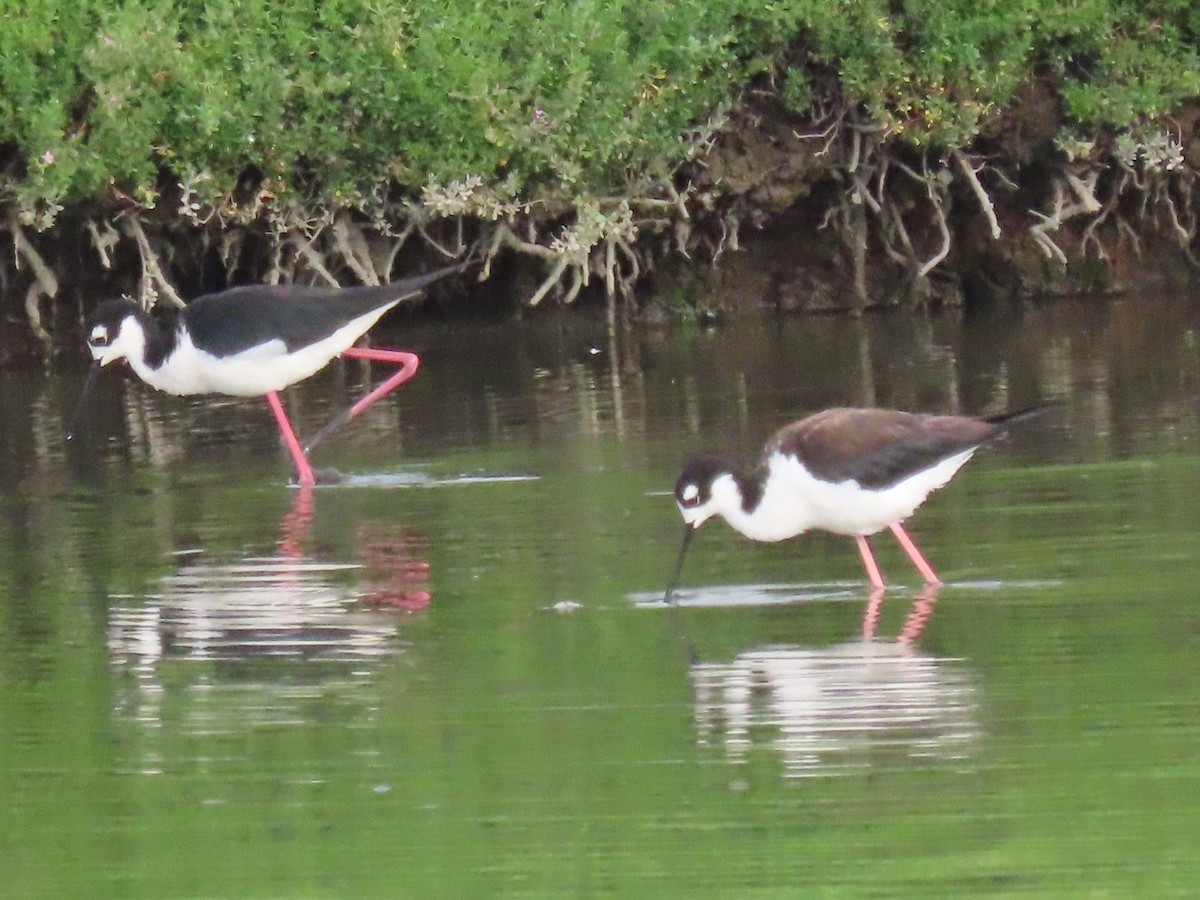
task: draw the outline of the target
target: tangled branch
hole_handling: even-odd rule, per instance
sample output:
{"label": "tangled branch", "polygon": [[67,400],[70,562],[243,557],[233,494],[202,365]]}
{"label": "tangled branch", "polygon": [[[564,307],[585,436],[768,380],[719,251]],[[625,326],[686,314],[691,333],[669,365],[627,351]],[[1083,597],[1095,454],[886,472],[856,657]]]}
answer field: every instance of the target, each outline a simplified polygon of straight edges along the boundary
{"label": "tangled branch", "polygon": [[1103,207],[1095,195],[1095,189],[1100,174],[1099,170],[1091,170],[1082,178],[1068,169],[1063,172],[1061,177],[1053,180],[1053,195],[1052,212],[1047,215],[1036,210],[1030,211],[1040,221],[1029,229],[1039,247],[1047,257],[1065,265],[1068,261],[1067,255],[1049,235],[1056,232],[1068,221],[1080,215],[1099,213]]}
{"label": "tangled branch", "polygon": [[142,225],[139,215],[135,212],[131,212],[122,221],[127,235],[134,239],[139,252],[142,268],[142,284],[139,292],[143,297],[152,296],[164,296],[173,307],[183,308],[185,303],[162,270],[159,260]]}
{"label": "tangled branch", "polygon": [[57,278],[33,245],[28,241],[18,217],[16,210],[11,209],[8,219],[8,225],[14,244],[14,254],[18,267],[22,258],[28,262],[32,270],[33,280],[26,294],[24,308],[32,333],[44,344],[50,344],[51,336],[42,324],[40,301],[43,296],[50,300],[57,295],[59,286]]}

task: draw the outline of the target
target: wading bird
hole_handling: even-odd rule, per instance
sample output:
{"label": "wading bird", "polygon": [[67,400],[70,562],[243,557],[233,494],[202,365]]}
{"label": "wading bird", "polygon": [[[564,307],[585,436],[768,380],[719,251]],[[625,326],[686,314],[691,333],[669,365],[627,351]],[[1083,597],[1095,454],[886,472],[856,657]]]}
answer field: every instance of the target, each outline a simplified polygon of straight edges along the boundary
{"label": "wading bird", "polygon": [[[124,359],[140,379],[156,389],[175,395],[220,394],[243,397],[266,396],[303,486],[316,483],[306,454],[335,427],[356,416],[416,373],[419,363],[417,355],[405,351],[352,347],[387,311],[437,281],[465,268],[460,264],[379,286],[332,288],[292,285],[257,285],[234,288],[196,298],[164,324],[130,299],[103,301],[88,318],[84,330],[93,363],[68,434],[70,438],[100,369]],[[303,447],[295,434],[277,392],[313,375],[339,355],[396,364],[400,369],[325,426]]]}
{"label": "wading bird", "polygon": [[866,537],[889,528],[928,585],[941,583],[902,525],[934,490],[945,485],[983,443],[1004,432],[1011,424],[1041,412],[1045,407],[981,418],[913,413],[883,409],[839,408],[823,411],[783,427],[766,442],[758,467],[749,474],[717,456],[697,456],[688,461],[675,486],[674,497],[684,520],[683,542],[664,598],[668,603],[680,574],[689,543],[700,526],[715,514],[723,517],[735,530],[755,541],[776,542],[816,529],[854,537],[872,587],[880,590],[885,584]]}

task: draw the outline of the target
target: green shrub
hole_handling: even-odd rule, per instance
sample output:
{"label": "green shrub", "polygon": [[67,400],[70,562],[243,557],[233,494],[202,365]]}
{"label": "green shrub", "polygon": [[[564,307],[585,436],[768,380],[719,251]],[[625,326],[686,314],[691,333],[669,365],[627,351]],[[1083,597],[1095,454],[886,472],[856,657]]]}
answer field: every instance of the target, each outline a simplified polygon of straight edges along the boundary
{"label": "green shrub", "polygon": [[[4,152],[3,189],[23,207],[95,200],[152,207],[180,179],[192,186],[191,201],[235,207],[235,188],[255,187],[263,198],[365,208],[385,190],[416,198],[422,186],[477,176],[501,193],[529,200],[602,196],[671,172],[693,149],[681,136],[733,99],[757,72],[774,72],[790,105],[803,108],[814,95],[807,77],[814,67],[837,73],[844,101],[914,145],[961,146],[1036,73],[1052,73],[1077,125],[1125,127],[1200,93],[1200,13],[1194,0],[1037,2],[1033,0],[575,0],[461,0],[455,3],[390,0],[143,0],[28,0],[4,13],[0,32],[0,147]],[[783,59],[804,61],[787,72]]]}

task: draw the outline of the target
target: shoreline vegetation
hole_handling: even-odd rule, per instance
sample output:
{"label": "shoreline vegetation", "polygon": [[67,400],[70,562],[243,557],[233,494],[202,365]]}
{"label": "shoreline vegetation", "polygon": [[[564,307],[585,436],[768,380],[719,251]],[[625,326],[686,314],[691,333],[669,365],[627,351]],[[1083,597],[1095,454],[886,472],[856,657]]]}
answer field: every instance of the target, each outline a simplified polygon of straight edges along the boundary
{"label": "shoreline vegetation", "polygon": [[[1166,254],[1185,271],[1195,267],[1200,142],[1200,6],[1192,0],[842,0],[608,0],[429,3],[424,0],[129,0],[27,0],[0,20],[0,227],[9,239],[0,260],[0,359],[22,340],[42,354],[55,349],[99,290],[175,307],[199,292],[247,282],[381,283],[418,267],[474,256],[489,291],[524,308],[598,296],[612,319],[647,313],[634,288],[651,279],[719,279],[739,255],[758,279],[755,299],[781,308],[849,310],[1115,288],[1133,271],[1159,268]],[[723,303],[720,290],[658,305],[658,315],[704,316]]]}

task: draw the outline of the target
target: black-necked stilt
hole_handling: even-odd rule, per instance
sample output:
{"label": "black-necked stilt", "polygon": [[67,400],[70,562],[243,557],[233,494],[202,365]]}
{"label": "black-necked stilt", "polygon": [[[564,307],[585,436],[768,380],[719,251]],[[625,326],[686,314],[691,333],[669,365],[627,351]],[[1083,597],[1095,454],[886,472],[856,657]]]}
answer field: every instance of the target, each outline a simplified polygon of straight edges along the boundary
{"label": "black-necked stilt", "polygon": [[689,460],[676,484],[674,496],[685,523],[683,543],[664,599],[669,602],[691,539],[698,527],[714,515],[720,515],[736,530],[755,541],[776,542],[816,529],[855,537],[872,588],[881,589],[885,585],[866,538],[886,528],[891,530],[928,585],[941,583],[901,524],[936,490],[946,484],[982,444],[1006,430],[1010,424],[1046,409],[1036,408],[982,418],[924,414],[881,409],[842,408],[826,410],[783,427],[766,442],[758,467],[748,474],[718,457],[700,456]]}
{"label": "black-necked stilt", "polygon": [[[80,415],[99,369],[123,358],[141,379],[158,390],[177,395],[217,393],[235,396],[266,396],[295,465],[300,485],[316,483],[305,453],[331,430],[356,415],[415,374],[420,363],[416,354],[402,351],[352,347],[387,311],[442,278],[465,268],[463,263],[380,286],[341,288],[259,285],[240,287],[200,297],[186,305],[166,327],[130,299],[109,300],[100,304],[86,321],[86,337],[93,363],[74,418]],[[323,428],[304,447],[297,439],[277,392],[316,373],[338,355],[394,363],[401,368]]]}

